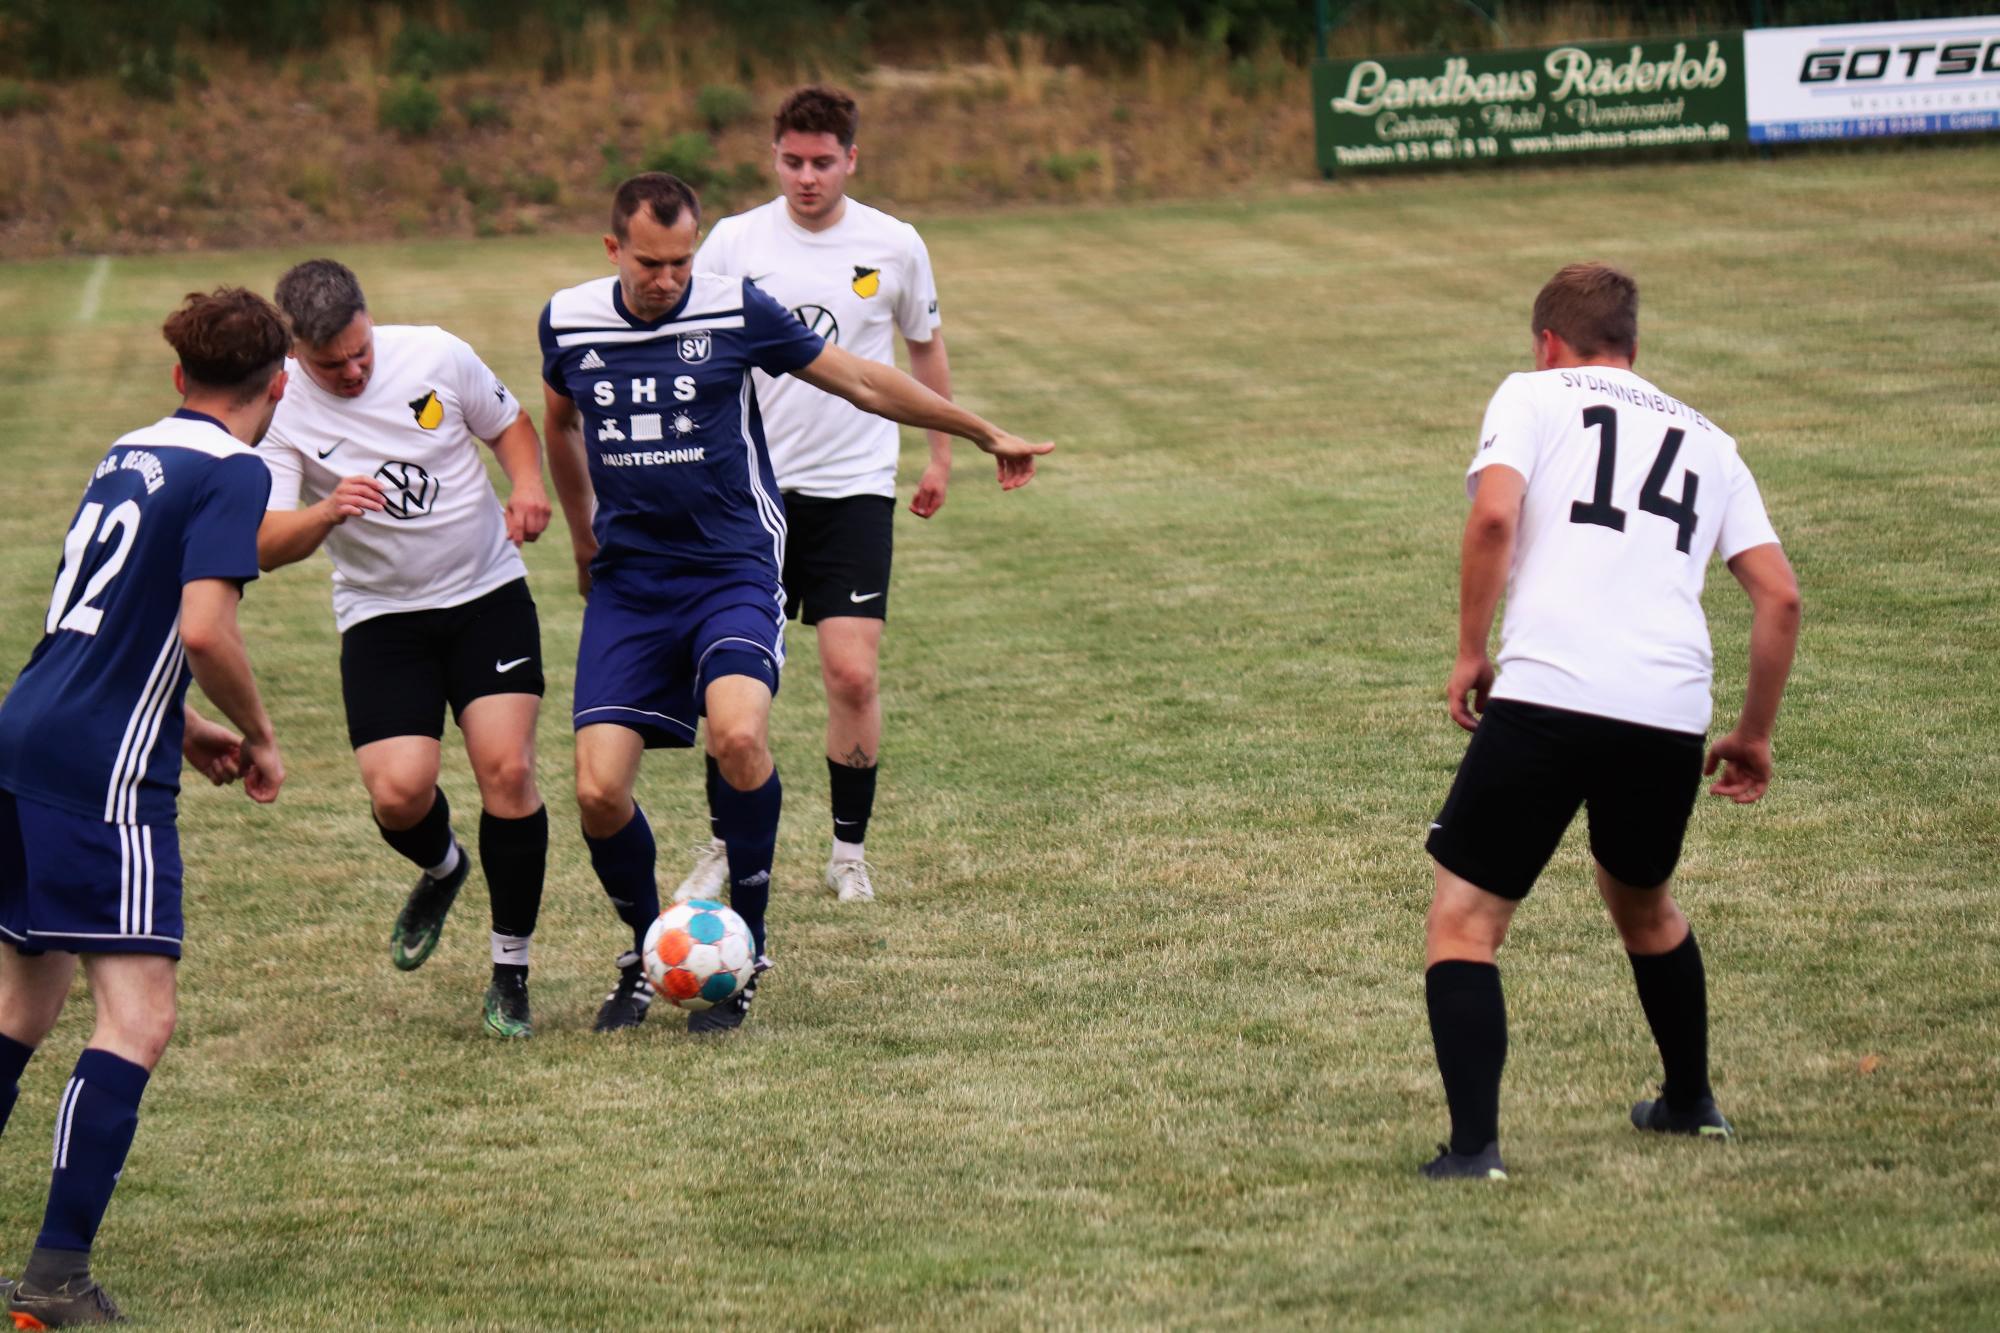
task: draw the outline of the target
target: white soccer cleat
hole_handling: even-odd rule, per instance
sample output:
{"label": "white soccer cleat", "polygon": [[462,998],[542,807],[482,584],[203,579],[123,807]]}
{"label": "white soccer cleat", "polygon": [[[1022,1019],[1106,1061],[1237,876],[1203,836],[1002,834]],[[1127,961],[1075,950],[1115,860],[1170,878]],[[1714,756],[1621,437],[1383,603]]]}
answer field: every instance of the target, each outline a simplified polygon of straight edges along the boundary
{"label": "white soccer cleat", "polygon": [[829,859],[825,872],[825,881],[841,902],[859,903],[872,902],[875,896],[868,863],[860,858],[846,859]]}
{"label": "white soccer cleat", "polygon": [[726,844],[720,839],[712,838],[708,844],[698,849],[694,864],[675,892],[672,901],[677,904],[697,898],[718,899],[728,878],[728,866]]}

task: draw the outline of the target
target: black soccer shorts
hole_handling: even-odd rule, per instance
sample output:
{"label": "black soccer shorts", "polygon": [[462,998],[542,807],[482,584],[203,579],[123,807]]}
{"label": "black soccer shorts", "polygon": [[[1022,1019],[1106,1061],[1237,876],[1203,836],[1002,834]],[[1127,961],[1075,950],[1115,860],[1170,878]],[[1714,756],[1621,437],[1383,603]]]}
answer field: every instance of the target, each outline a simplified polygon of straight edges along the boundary
{"label": "black soccer shorts", "polygon": [[886,619],[893,541],[894,499],[876,495],[823,498],[784,493],[787,525],[786,551],[782,580],[787,596],[787,615],[809,626],[839,615]]}
{"label": "black soccer shorts", "polygon": [[380,615],[356,624],[342,635],[341,673],[350,744],[355,747],[402,735],[442,738],[446,704],[455,721],[473,699],[500,693],[544,694],[544,684],[537,612],[525,580],[515,580],[460,606]]}
{"label": "black soccer shorts", "polygon": [[1525,897],[1557,847],[1580,804],[1587,810],[1591,854],[1616,880],[1637,887],[1657,887],[1672,878],[1701,781],[1704,750],[1703,736],[1511,700],[1493,700],[1481,717],[1445,803],[1431,828],[1426,849],[1444,868],[1487,891],[1516,901]]}

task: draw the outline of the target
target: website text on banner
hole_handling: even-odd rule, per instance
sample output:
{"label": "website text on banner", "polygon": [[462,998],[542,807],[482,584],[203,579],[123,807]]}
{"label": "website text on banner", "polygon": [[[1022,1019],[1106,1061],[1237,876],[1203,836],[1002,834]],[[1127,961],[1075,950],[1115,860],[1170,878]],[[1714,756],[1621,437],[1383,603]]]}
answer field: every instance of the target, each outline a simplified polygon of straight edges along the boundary
{"label": "website text on banner", "polygon": [[1773,143],[1874,136],[2000,130],[2000,15],[1976,18],[1757,30],[1744,34],[1748,131],[1752,141]]}
{"label": "website text on banner", "polygon": [[1320,62],[1313,70],[1319,166],[1324,172],[1595,152],[1744,143],[1743,38],[1741,32],[1629,42],[1589,42],[1542,48]]}

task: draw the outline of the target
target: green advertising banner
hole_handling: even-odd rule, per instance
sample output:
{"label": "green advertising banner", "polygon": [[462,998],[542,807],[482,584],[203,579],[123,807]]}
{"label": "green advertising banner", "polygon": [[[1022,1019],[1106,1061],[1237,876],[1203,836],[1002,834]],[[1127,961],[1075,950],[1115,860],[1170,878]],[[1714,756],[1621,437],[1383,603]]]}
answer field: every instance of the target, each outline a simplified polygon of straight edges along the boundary
{"label": "green advertising banner", "polygon": [[1746,142],[1746,102],[1742,32],[1721,34],[1640,41],[1586,42],[1555,47],[1319,62],[1313,72],[1318,160],[1323,172],[1522,158],[1547,159],[1589,153]]}

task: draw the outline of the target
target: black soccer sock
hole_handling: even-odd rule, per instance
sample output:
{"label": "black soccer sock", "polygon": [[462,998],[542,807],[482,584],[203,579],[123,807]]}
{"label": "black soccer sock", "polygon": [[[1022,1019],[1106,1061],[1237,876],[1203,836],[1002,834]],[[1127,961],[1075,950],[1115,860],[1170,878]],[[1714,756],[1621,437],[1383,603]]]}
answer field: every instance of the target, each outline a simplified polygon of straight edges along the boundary
{"label": "black soccer sock", "polygon": [[718,762],[714,756],[705,754],[705,789],[712,838],[722,839],[718,815],[718,789],[724,785]]}
{"label": "black soccer sock", "polygon": [[1436,1056],[1445,1089],[1451,1120],[1450,1151],[1455,1154],[1475,1155],[1497,1140],[1499,1091],[1507,1047],[1506,1017],[1499,971],[1495,964],[1446,959],[1432,965],[1426,972],[1426,999]]}
{"label": "black soccer sock", "polygon": [[776,768],[763,786],[751,791],[738,791],[725,780],[718,783],[717,821],[726,844],[730,876],[730,905],[751,929],[757,953],[765,953],[765,919],[770,893],[770,873],[774,857],[782,800],[782,786]]}
{"label": "black soccer sock", "polygon": [[377,823],[381,836],[389,846],[426,872],[446,862],[453,852],[453,837],[450,826],[450,805],[441,787],[435,789],[434,801],[428,812],[412,827],[401,830],[392,830]]}
{"label": "black soccer sock", "polygon": [[123,1167],[137,1128],[140,1102],[149,1079],[149,1070],[107,1051],[87,1047],[80,1055],[58,1108],[53,1171],[43,1226],[36,1242],[36,1253],[88,1254]]}
{"label": "black soccer sock", "polygon": [[479,848],[489,890],[495,966],[528,966],[528,941],[536,928],[544,887],[549,836],[546,806],[525,817],[509,819],[481,810]]}
{"label": "black soccer sock", "polygon": [[633,816],[623,828],[606,838],[585,837],[593,867],[620,918],[633,930],[633,952],[642,952],[645,934],[660,912],[657,883],[655,877],[656,847],[654,837],[642,809],[635,804]]}
{"label": "black soccer sock", "polygon": [[834,838],[839,841],[857,844],[864,843],[874,801],[878,769],[876,765],[855,767],[829,757],[827,762],[830,779],[830,791]]}
{"label": "black soccer sock", "polygon": [[1662,1057],[1664,1076],[1662,1096],[1672,1111],[1691,1112],[1702,1099],[1712,1095],[1708,1075],[1706,987],[1703,959],[1692,929],[1680,945],[1660,955],[1628,954],[1642,1007]]}
{"label": "black soccer sock", "polygon": [[0,1033],[0,1132],[4,1132],[19,1092],[19,1080],[36,1049]]}

